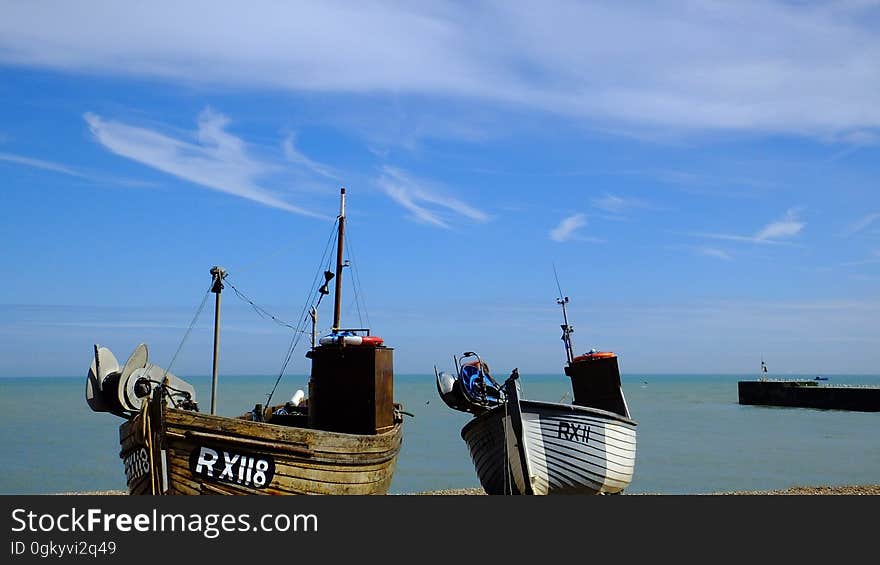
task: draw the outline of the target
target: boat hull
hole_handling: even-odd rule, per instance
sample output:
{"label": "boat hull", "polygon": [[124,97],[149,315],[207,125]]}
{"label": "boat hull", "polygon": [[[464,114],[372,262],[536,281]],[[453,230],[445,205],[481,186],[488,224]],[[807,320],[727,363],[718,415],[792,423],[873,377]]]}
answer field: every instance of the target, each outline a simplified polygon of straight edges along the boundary
{"label": "boat hull", "polygon": [[760,405],[875,412],[880,411],[880,387],[838,386],[821,385],[813,381],[738,381],[738,403],[745,405]]}
{"label": "boat hull", "polygon": [[[631,482],[634,470],[636,451],[636,422],[603,410],[573,405],[519,400],[519,411],[507,409],[503,404],[475,418],[462,429],[461,435],[467,444],[482,486],[488,494],[614,494],[622,492]],[[521,447],[517,439],[521,435],[523,439]]]}
{"label": "boat hull", "polygon": [[350,434],[279,425],[203,414],[154,404],[149,410],[141,412],[120,426],[120,456],[123,460],[130,494],[197,495],[208,494],[253,495],[337,494],[354,495],[386,494],[390,486],[402,440],[402,424],[398,422],[385,432],[371,435]]}

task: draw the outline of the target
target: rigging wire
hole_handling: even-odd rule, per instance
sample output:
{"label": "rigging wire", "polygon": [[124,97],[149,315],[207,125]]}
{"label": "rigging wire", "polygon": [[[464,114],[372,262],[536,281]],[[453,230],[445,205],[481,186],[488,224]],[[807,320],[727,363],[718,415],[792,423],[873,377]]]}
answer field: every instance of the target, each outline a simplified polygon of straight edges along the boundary
{"label": "rigging wire", "polygon": [[279,383],[304,333],[304,326],[309,318],[307,312],[312,297],[319,286],[320,280],[322,277],[322,268],[327,258],[332,244],[335,240],[339,218],[337,217],[330,236],[325,247],[321,260],[319,263],[320,267],[316,273],[299,317],[300,321],[289,345],[286,357],[282,365],[281,369],[272,389],[267,395],[265,406],[268,408]]}
{"label": "rigging wire", "polygon": [[213,279],[211,285],[206,292],[199,307],[183,337],[177,349],[163,374],[162,381],[164,382],[166,378],[177,358],[189,336],[198,319],[205,307],[214,285],[214,281]]}
{"label": "rigging wire", "polygon": [[359,327],[364,327],[361,313],[360,302],[358,295],[358,290],[355,278],[355,270],[353,256],[349,243],[350,237],[345,239],[345,245],[348,256],[352,259],[348,264],[351,268],[352,274],[352,287],[355,300],[354,303],[357,313]]}
{"label": "rigging wire", "polygon": [[230,282],[228,278],[224,279],[226,283],[235,293],[240,299],[248,303],[261,318],[269,318],[277,324],[295,331],[299,331],[297,328],[285,321],[280,319],[252,301],[251,299],[246,296]]}
{"label": "rigging wire", "polygon": [[352,278],[355,300],[358,310],[358,317],[360,326],[364,327],[360,309],[361,298],[363,295],[363,300],[364,316],[367,322],[366,327],[371,328],[372,326],[366,304],[366,297],[364,295],[362,285],[360,281],[359,272],[356,265],[358,264],[356,259],[350,242],[351,238],[346,238],[345,242],[350,258],[351,256],[352,274]]}

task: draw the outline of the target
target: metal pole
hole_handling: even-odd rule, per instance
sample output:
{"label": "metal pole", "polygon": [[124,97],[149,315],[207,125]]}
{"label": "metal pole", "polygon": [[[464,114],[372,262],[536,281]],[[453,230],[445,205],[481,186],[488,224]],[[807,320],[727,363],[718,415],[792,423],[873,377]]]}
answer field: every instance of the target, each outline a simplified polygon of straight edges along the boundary
{"label": "metal pole", "polygon": [[211,291],[216,294],[215,305],[214,330],[213,355],[212,382],[211,409],[210,414],[216,415],[216,403],[217,381],[218,368],[219,348],[220,307],[221,303],[221,292],[223,288],[222,279],[226,277],[227,273],[222,267],[214,266],[210,271],[214,281]]}
{"label": "metal pole", "polygon": [[335,299],[333,329],[334,331],[340,329],[341,307],[342,273],[343,265],[344,241],[345,207],[345,195],[346,191],[344,187],[341,190],[341,199],[339,221],[337,247],[337,255],[335,291]]}
{"label": "metal pole", "polygon": [[564,321],[562,326],[563,332],[563,338],[566,352],[567,360],[570,364],[573,359],[573,355],[570,335],[574,330],[568,323],[566,309],[566,304],[569,300],[567,296],[563,298],[558,298],[556,302],[562,306]]}

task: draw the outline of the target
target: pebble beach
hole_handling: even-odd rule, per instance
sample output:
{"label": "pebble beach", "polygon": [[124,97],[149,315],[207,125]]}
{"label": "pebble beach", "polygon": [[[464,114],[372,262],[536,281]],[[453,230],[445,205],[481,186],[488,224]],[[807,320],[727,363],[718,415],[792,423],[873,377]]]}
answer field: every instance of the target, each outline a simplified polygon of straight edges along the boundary
{"label": "pebble beach", "polygon": [[[707,493],[703,495],[880,495],[880,485],[849,485],[845,486],[797,486],[782,490],[748,491]],[[485,495],[484,490],[477,488],[455,489],[433,491],[413,494],[424,495]],[[659,495],[664,493],[645,493],[649,495]],[[632,496],[643,496],[646,494],[635,494]]]}
{"label": "pebble beach", "polygon": [[[850,496],[871,495],[880,495],[880,484],[876,485],[813,486],[798,486],[780,490],[760,490],[729,492],[707,493],[688,496],[721,495],[795,495],[799,496],[810,495],[846,495]],[[466,488],[464,489],[446,489],[414,493],[410,495],[437,495],[441,496],[486,495],[482,488]],[[126,495],[126,491],[118,490],[106,490],[104,491],[70,492],[56,493],[60,495]],[[660,495],[664,493],[645,493],[632,496]]]}

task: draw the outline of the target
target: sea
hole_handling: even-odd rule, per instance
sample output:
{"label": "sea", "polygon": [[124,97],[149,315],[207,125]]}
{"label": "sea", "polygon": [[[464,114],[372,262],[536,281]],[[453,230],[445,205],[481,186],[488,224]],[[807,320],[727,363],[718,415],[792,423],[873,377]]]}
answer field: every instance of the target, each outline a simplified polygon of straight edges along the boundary
{"label": "sea", "polygon": [[[782,489],[797,486],[880,484],[880,413],[738,405],[736,381],[756,378],[752,376],[708,375],[622,375],[622,386],[637,429],[637,451],[634,477],[625,494],[703,494],[719,492]],[[121,419],[111,414],[91,412],[85,401],[85,377],[0,378],[0,494],[38,494],[125,490],[123,464],[119,458],[118,429]],[[480,486],[460,430],[470,420],[470,415],[449,409],[438,396],[433,375],[395,375],[395,398],[411,416],[405,416],[403,445],[389,494],[404,494]],[[217,413],[235,417],[265,401],[278,376],[221,376],[218,385]],[[521,375],[523,398],[555,402],[571,400],[570,380],[563,375]],[[307,376],[284,376],[273,398],[273,404],[289,399],[297,389],[307,390]],[[211,377],[186,377],[195,388],[201,411],[210,409]],[[827,375],[829,384],[880,385],[880,375]]]}

